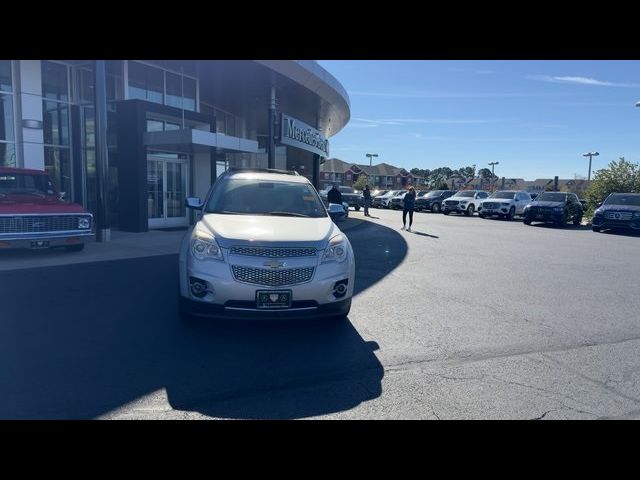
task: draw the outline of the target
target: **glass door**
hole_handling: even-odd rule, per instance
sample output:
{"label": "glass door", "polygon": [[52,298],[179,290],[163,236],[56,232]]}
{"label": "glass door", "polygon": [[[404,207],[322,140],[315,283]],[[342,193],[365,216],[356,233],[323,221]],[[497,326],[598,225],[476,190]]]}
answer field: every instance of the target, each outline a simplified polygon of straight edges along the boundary
{"label": "glass door", "polygon": [[188,178],[187,161],[157,157],[149,155],[147,159],[147,187],[148,225],[150,229],[188,226],[188,215],[185,203],[187,192]]}

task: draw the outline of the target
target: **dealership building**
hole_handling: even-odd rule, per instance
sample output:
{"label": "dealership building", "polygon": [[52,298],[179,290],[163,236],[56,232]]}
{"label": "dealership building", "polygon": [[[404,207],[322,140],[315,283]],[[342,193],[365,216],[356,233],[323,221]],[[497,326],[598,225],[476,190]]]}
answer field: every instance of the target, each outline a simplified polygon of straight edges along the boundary
{"label": "dealership building", "polygon": [[329,138],[339,132],[350,120],[350,102],[346,91],[334,77],[314,61],[114,60],[0,60],[0,166],[46,170],[59,190],[70,200],[81,204],[97,216],[99,226],[135,232],[151,229],[186,226],[193,220],[184,200],[190,196],[203,197],[217,176],[232,167],[255,167],[294,170],[320,186],[320,165],[329,155]]}

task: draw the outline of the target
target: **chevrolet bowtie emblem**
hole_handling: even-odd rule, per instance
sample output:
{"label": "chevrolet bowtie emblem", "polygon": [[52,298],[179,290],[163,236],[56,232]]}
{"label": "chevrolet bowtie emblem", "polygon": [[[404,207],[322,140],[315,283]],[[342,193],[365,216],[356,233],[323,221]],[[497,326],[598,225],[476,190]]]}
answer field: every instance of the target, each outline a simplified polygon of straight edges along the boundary
{"label": "chevrolet bowtie emblem", "polygon": [[271,261],[264,262],[263,265],[274,269],[283,267],[285,266],[285,262],[275,260],[271,260]]}

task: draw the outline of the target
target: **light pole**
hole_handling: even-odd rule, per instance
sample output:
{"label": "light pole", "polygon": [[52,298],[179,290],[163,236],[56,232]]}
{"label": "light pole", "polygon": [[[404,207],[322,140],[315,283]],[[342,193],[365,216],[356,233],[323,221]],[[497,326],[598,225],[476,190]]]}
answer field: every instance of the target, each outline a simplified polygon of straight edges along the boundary
{"label": "light pole", "polygon": [[378,157],[378,154],[376,154],[366,153],[366,156],[369,157],[370,162],[370,166],[372,166],[372,158],[374,157]]}
{"label": "light pole", "polygon": [[589,152],[583,154],[583,157],[589,157],[589,162],[588,181],[588,185],[590,185],[591,168],[592,162],[592,158],[593,156],[597,156],[600,154],[597,152]]}
{"label": "light pole", "polygon": [[495,183],[494,176],[495,178],[494,171],[494,166],[499,164],[499,162],[489,162],[488,165],[492,166],[492,179],[491,177],[492,184],[492,188],[491,190],[493,194],[495,187]]}

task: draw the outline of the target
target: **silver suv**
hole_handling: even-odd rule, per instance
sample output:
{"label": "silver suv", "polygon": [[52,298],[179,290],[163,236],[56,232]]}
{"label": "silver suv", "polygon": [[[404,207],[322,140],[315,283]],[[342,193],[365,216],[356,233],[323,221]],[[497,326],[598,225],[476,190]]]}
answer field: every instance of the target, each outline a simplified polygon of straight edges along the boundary
{"label": "silver suv", "polygon": [[250,170],[232,170],[220,176],[213,185],[203,202],[198,198],[188,198],[187,206],[201,211],[195,224],[184,237],[179,254],[180,310],[182,318],[197,316],[252,318],[345,317],[349,313],[354,289],[355,269],[354,254],[349,240],[333,222],[316,190],[308,179],[293,172],[254,169]]}

